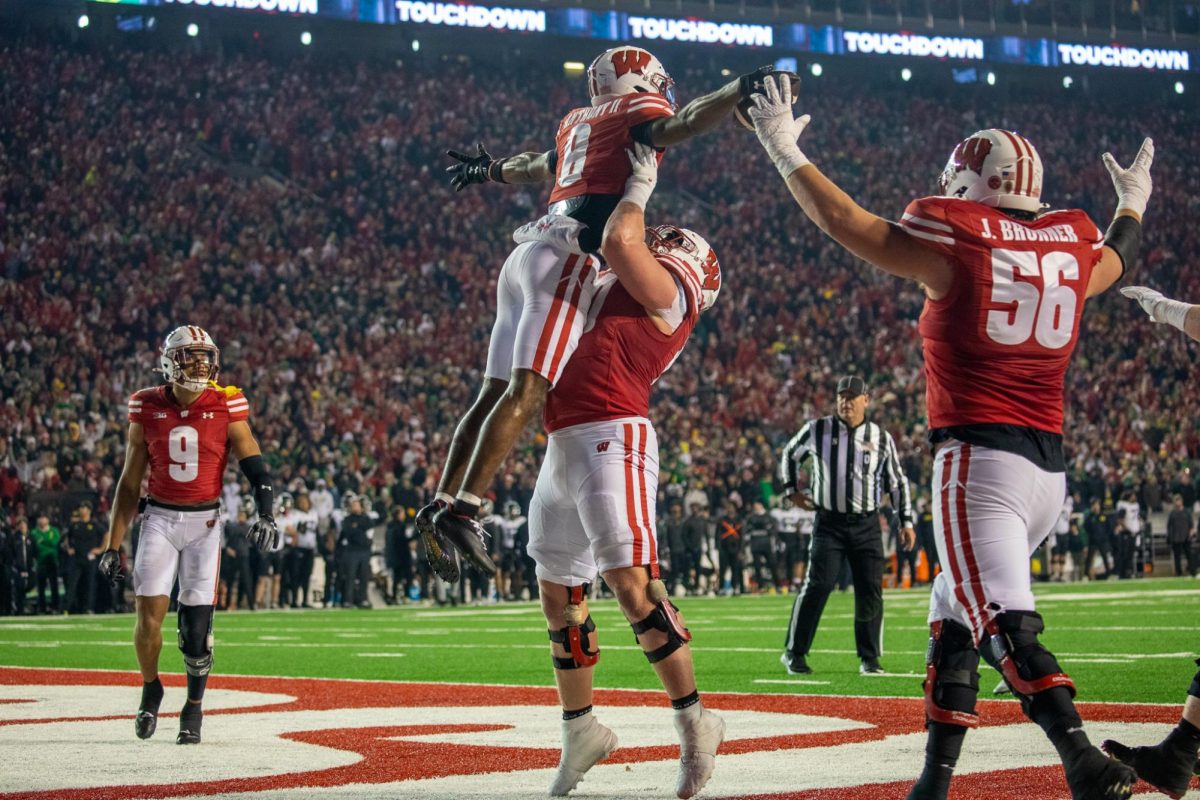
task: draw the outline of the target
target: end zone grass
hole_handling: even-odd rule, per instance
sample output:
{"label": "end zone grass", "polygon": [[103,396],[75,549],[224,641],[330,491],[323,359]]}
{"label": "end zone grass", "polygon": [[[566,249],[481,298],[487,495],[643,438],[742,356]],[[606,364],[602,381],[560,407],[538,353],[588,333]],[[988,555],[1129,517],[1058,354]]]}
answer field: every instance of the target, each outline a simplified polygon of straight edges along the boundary
{"label": "end zone grass", "polygon": [[[332,610],[218,613],[215,624],[215,674],[227,674],[534,685],[554,685],[544,621],[536,602],[474,607],[428,607],[416,605],[366,611]],[[884,676],[860,677],[852,633],[853,595],[836,593],[830,598],[809,660],[815,674],[789,677],[778,661],[792,600],[790,595],[680,599],[678,603],[694,636],[694,656],[700,691],[898,696],[919,696],[927,632],[927,589],[885,592]],[[1196,623],[1200,610],[1200,582],[1183,578],[1035,586],[1039,609],[1048,623],[1044,641],[1076,681],[1080,700],[1179,703],[1195,670],[1192,660],[1200,646]],[[136,670],[132,644],[133,615],[0,618],[0,665]],[[656,689],[658,685],[614,600],[592,602],[603,655],[595,673],[598,687]],[[163,672],[182,672],[182,663],[173,642],[174,619],[164,624]],[[999,676],[984,666],[980,694],[986,698]]]}

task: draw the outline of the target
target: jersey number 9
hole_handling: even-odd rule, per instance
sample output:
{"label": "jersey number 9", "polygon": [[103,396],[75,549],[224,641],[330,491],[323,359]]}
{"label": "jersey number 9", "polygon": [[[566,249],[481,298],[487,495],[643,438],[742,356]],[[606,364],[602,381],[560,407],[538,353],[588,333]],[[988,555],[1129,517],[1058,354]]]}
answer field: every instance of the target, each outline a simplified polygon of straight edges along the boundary
{"label": "jersey number 9", "polygon": [[190,426],[179,426],[172,429],[168,435],[170,460],[169,475],[175,481],[181,483],[191,482],[197,478],[199,465],[199,438],[197,430]]}

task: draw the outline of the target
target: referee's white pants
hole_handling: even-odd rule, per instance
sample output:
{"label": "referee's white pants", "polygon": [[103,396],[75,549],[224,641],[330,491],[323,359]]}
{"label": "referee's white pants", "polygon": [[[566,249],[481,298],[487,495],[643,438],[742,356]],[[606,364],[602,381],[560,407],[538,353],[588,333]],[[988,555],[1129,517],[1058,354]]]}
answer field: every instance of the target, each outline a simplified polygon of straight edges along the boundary
{"label": "referee's white pants", "polygon": [[1066,473],[1045,472],[1027,459],[1006,451],[954,441],[940,449],[935,457],[933,479],[933,510],[936,546],[943,571],[935,578],[928,621],[955,619],[972,630],[977,643],[984,638],[985,625],[1001,613],[1014,610],[1033,611],[1036,604],[1031,589],[1030,557],[1058,520],[1066,490]]}

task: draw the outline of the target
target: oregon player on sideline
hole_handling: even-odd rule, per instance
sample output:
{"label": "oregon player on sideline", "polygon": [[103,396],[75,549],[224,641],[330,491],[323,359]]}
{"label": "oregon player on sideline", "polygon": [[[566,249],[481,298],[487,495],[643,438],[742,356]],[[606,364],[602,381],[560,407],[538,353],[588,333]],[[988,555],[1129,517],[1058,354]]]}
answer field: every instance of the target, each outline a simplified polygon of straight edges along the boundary
{"label": "oregon player on sideline", "polygon": [[[249,403],[238,388],[218,386],[219,350],[207,332],[196,326],[180,326],[167,336],[160,355],[160,369],[168,384],[135,392],[129,402],[127,452],[98,569],[115,584],[126,578],[120,549],[135,512],[144,509],[133,572],[137,619],[133,640],[143,680],[142,697],[135,723],[135,735],[144,740],[154,735],[163,689],[157,668],[162,644],[161,628],[174,584],[178,576],[178,642],[187,672],[187,700],[181,713],[178,744],[195,744],[201,742],[202,698],[212,663],[212,625],[218,575],[221,526],[218,499],[228,454],[232,448],[254,491],[259,516],[247,536],[261,550],[271,550],[280,535],[272,516],[272,484],[258,444],[248,424]],[[139,504],[142,482],[149,469],[149,495]]]}

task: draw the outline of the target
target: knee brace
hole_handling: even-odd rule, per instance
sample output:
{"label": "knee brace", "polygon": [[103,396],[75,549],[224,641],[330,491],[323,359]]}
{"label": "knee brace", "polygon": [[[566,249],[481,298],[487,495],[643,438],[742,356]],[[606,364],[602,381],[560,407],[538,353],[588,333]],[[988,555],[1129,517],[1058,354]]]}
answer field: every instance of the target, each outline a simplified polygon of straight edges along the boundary
{"label": "knee brace", "polygon": [[980,655],[969,629],[953,620],[940,620],[931,623],[929,643],[926,658],[926,677],[923,685],[925,713],[929,721],[973,728],[981,723],[976,711],[976,701],[979,684],[978,664]]}
{"label": "knee brace", "polygon": [[213,647],[212,628],[214,605],[194,606],[179,604],[178,621],[178,646],[182,653],[187,673],[194,676],[205,676],[210,672],[213,661],[212,651]]}
{"label": "knee brace", "polygon": [[1061,670],[1054,655],[1044,648],[1036,637],[1045,629],[1041,615],[1031,611],[1012,611],[999,614],[984,626],[991,639],[985,654],[990,664],[1001,672],[1013,693],[1027,698],[1057,687],[1067,688],[1072,699],[1076,693],[1072,679]]}
{"label": "knee brace", "polygon": [[568,603],[564,610],[564,615],[567,625],[559,630],[547,630],[550,641],[560,645],[570,653],[569,658],[552,657],[555,669],[567,670],[593,666],[599,661],[599,648],[589,649],[592,634],[596,628],[590,615],[584,617],[581,605],[584,600],[589,584],[579,586],[568,587]]}
{"label": "knee brace", "polygon": [[655,604],[654,610],[642,620],[631,624],[636,640],[640,645],[640,635],[652,629],[660,631],[667,635],[667,642],[654,650],[645,652],[647,660],[652,664],[665,659],[692,639],[690,632],[685,626],[677,608],[670,602],[665,586],[661,580],[655,578],[648,584],[648,595]]}
{"label": "knee brace", "polygon": [[[1188,691],[1189,696],[1200,698],[1200,671],[1198,671],[1191,684]],[[1200,665],[1200,658],[1196,662],[1199,667]]]}

